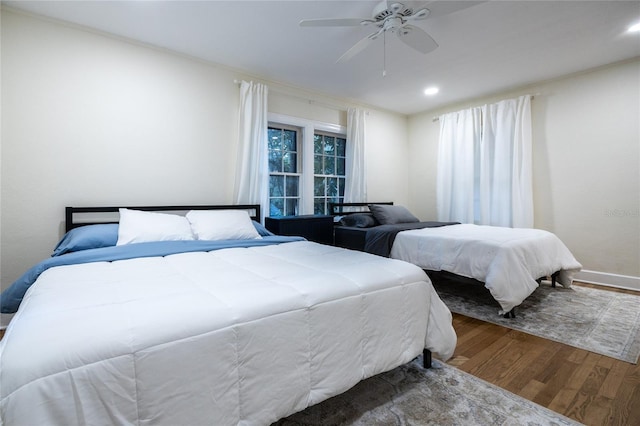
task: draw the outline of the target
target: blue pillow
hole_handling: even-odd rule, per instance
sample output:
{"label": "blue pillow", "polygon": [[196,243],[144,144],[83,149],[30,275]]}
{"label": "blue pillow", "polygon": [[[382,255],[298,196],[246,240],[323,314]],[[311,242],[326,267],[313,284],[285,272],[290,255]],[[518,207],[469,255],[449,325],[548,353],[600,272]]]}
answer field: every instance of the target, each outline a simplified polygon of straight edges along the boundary
{"label": "blue pillow", "polygon": [[88,225],[75,228],[66,233],[65,235],[55,248],[51,257],[59,256],[64,254],[83,250],[106,247],[115,246],[118,239],[118,224],[99,224],[97,225]]}
{"label": "blue pillow", "polygon": [[260,236],[273,236],[276,234],[274,234],[268,230],[261,224],[255,221],[252,221],[254,226],[256,229],[256,230]]}

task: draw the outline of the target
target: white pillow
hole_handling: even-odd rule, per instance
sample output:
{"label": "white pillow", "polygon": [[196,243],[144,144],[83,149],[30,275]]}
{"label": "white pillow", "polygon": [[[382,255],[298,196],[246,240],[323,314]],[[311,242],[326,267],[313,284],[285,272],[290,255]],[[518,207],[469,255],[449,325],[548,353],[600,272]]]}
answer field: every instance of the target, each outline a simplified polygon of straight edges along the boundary
{"label": "white pillow", "polygon": [[238,239],[262,239],[255,228],[247,211],[241,210],[192,210],[187,213],[186,217],[190,223],[193,233],[198,240],[215,240]]}
{"label": "white pillow", "polygon": [[195,240],[188,220],[183,216],[172,214],[149,212],[119,208],[120,216],[117,245],[146,242],[161,241],[188,240]]}

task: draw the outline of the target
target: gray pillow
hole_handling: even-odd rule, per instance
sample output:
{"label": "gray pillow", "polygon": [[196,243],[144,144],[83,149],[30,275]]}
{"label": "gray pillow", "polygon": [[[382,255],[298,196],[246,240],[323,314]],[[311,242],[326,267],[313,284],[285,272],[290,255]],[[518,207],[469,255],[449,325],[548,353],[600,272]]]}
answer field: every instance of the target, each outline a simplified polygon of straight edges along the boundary
{"label": "gray pillow", "polygon": [[417,218],[404,207],[402,206],[390,205],[372,204],[368,206],[377,221],[384,225],[387,224],[410,223],[420,222],[418,218]]}

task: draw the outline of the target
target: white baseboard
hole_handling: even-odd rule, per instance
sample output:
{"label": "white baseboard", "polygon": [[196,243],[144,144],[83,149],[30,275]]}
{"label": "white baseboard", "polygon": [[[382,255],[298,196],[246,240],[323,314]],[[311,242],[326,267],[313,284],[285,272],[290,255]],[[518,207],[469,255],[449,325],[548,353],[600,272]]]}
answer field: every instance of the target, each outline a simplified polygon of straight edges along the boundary
{"label": "white baseboard", "polygon": [[614,274],[587,270],[582,270],[574,275],[574,279],[577,281],[588,283],[620,288],[640,291],[640,277],[631,276]]}

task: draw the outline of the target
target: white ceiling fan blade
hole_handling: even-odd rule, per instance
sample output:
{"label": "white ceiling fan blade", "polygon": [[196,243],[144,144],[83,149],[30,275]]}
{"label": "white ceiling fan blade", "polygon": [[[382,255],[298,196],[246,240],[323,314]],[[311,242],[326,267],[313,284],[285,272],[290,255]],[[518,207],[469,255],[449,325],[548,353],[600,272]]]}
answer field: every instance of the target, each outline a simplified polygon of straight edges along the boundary
{"label": "white ceiling fan blade", "polygon": [[488,1],[489,0],[463,1],[445,1],[441,0],[439,1],[417,2],[413,10],[416,12],[424,8],[429,10],[428,18],[435,18],[453,13]]}
{"label": "white ceiling fan blade", "polygon": [[416,10],[413,14],[409,16],[404,18],[405,21],[409,21],[422,20],[428,18],[430,15],[430,10],[426,8],[421,8],[423,9]]}
{"label": "white ceiling fan blade", "polygon": [[342,55],[335,63],[345,62],[362,51],[372,43],[377,37],[380,31],[368,36],[362,39],[353,46]]}
{"label": "white ceiling fan blade", "polygon": [[412,25],[405,25],[396,32],[401,41],[416,50],[425,54],[437,49],[438,45],[433,38],[420,28]]}
{"label": "white ceiling fan blade", "polygon": [[304,19],[299,22],[300,27],[329,27],[352,26],[357,26],[364,25],[363,22],[368,22],[371,20],[364,18],[345,18],[327,19],[322,18],[318,19]]}

